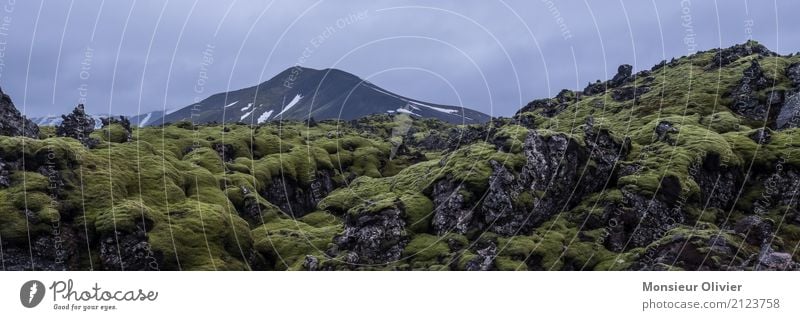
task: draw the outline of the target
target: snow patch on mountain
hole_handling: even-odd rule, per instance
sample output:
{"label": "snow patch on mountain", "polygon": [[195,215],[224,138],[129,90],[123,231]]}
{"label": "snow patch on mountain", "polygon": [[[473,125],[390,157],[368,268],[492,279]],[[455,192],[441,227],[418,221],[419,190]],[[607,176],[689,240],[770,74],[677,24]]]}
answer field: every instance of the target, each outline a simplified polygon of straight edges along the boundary
{"label": "snow patch on mountain", "polygon": [[249,111],[251,112],[248,112],[241,116],[240,120],[243,120],[252,114],[253,110]]}
{"label": "snow patch on mountain", "polygon": [[276,114],[275,118],[280,116],[284,113],[290,109],[298,103],[299,103],[303,96],[299,94],[296,94],[294,98],[284,107],[280,113]]}
{"label": "snow patch on mountain", "polygon": [[143,119],[139,122],[138,127],[142,127],[146,125],[151,118],[152,114],[152,112],[146,115],[144,119]]}
{"label": "snow patch on mountain", "polygon": [[419,117],[421,117],[422,116],[418,114],[413,112],[410,110],[403,108],[399,108],[395,111],[399,113],[404,113],[412,115]]}
{"label": "snow patch on mountain", "polygon": [[267,121],[269,119],[273,112],[273,110],[268,110],[270,111],[265,112],[261,115],[259,117],[257,120],[257,123],[260,124]]}
{"label": "snow patch on mountain", "polygon": [[[224,108],[228,108],[238,103],[240,101],[236,100],[238,101],[234,101],[234,102],[229,104],[224,107]],[[252,105],[253,104],[248,104],[248,107]]]}

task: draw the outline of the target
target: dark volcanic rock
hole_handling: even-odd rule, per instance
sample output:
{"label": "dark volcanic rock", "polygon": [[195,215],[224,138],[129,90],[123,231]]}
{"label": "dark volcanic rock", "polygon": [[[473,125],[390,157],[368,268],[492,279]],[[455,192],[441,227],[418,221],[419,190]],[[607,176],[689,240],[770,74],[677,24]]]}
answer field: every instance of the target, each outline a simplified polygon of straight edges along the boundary
{"label": "dark volcanic rock", "polygon": [[752,140],[759,144],[768,144],[771,142],[771,138],[772,134],[768,128],[759,128],[751,134],[749,136]]}
{"label": "dark volcanic rock", "polygon": [[15,107],[10,97],[7,95],[0,89],[0,135],[7,136],[22,136],[37,139],[39,135],[39,130],[38,126],[23,116]]}
{"label": "dark volcanic rock", "polygon": [[625,101],[630,100],[641,97],[644,94],[650,91],[650,87],[646,86],[639,86],[637,87],[626,87],[614,90],[611,93],[611,97],[616,101]]}
{"label": "dark volcanic rock", "polygon": [[623,84],[627,80],[631,77],[632,73],[632,66],[627,64],[623,64],[618,67],[617,73],[609,82],[609,87],[617,87]]}
{"label": "dark volcanic rock", "polygon": [[497,255],[497,247],[495,243],[490,241],[484,241],[477,246],[481,248],[476,250],[475,249],[476,256],[472,259],[466,263],[465,268],[468,271],[486,271],[494,269],[494,262]]}
{"label": "dark volcanic rock", "polygon": [[797,88],[800,87],[800,63],[793,63],[788,67],[786,71],[786,75],[790,80],[792,83],[793,87]]}
{"label": "dark volcanic rock", "polygon": [[69,137],[78,140],[85,146],[89,148],[92,148],[100,142],[90,137],[90,134],[95,130],[95,121],[92,117],[85,113],[84,104],[79,104],[73,111],[73,112],[67,115],[62,115],[62,122],[56,128],[56,135],[62,137]]}
{"label": "dark volcanic rock", "polygon": [[580,97],[580,93],[565,89],[559,92],[554,98],[541,99],[533,100],[517,112],[518,115],[525,112],[538,111],[545,117],[552,117],[562,112],[572,103],[576,102]]}
{"label": "dark volcanic rock", "polygon": [[320,265],[319,259],[312,255],[306,255],[305,260],[304,258],[303,268],[306,270],[311,271],[315,271],[319,269],[319,265]]}
{"label": "dark volcanic rock", "polygon": [[751,181],[755,183],[754,187],[759,187],[764,189],[756,200],[752,202],[753,210],[756,214],[763,215],[768,214],[770,210],[784,206],[791,208],[798,208],[797,193],[800,192],[800,169],[790,166],[779,161],[776,162],[774,171],[756,176]]}
{"label": "dark volcanic rock", "polygon": [[[766,88],[771,84],[771,79],[767,78],[760,66],[757,60],[752,60],[751,65],[743,71],[743,75],[737,86],[729,93],[733,101],[732,110],[737,113],[753,120],[766,120],[770,115],[768,111],[777,112],[778,107],[782,99],[774,95],[778,93],[769,94],[766,103],[759,100],[757,92]],[[770,109],[771,104],[776,106]]]}
{"label": "dark volcanic rock", "polygon": [[285,213],[296,218],[301,217],[315,209],[318,203],[336,187],[333,180],[333,173],[329,170],[320,170],[315,172],[315,178],[307,185],[298,183],[292,178],[288,176],[274,176],[262,195],[268,201],[277,206]]}
{"label": "dark volcanic rock", "polygon": [[[621,141],[617,141],[608,130],[595,128],[591,118],[587,120],[584,130],[584,139],[590,154],[590,158],[595,162],[596,170],[592,176],[603,178],[593,180],[604,180],[611,175],[618,161],[625,158],[631,149],[631,143],[630,138],[625,138]],[[589,187],[590,190],[598,190],[603,186],[599,185]],[[593,181],[587,183],[598,183],[601,181]]]}
{"label": "dark volcanic rock", "polygon": [[735,61],[741,58],[755,54],[763,57],[770,56],[775,56],[776,54],[760,44],[751,41],[746,43],[733,46],[733,47],[722,49],[716,49],[716,53],[711,63],[706,69],[712,69],[726,66]]}
{"label": "dark volcanic rock", "polygon": [[737,193],[743,179],[739,169],[726,167],[721,165],[720,156],[717,154],[708,154],[700,164],[695,164],[690,167],[690,175],[700,187],[701,195],[701,207],[711,207],[726,210],[730,209],[734,202],[734,195]]}
{"label": "dark volcanic rock", "polygon": [[481,211],[483,215],[483,219],[489,230],[500,235],[509,236],[528,233],[531,231],[528,222],[531,215],[531,208],[520,200],[520,193],[524,191],[523,187],[519,183],[512,172],[496,161],[493,160],[489,162],[493,169],[492,175],[489,179],[489,188],[481,206]]}
{"label": "dark volcanic rock", "polygon": [[[609,250],[617,252],[633,248],[646,246],[663,235],[669,230],[685,220],[683,212],[680,208],[673,207],[660,200],[627,191],[622,189],[623,197],[622,203],[613,203],[607,205],[602,218],[605,225],[609,226],[609,233],[604,244]],[[613,219],[614,223],[608,223]]]}
{"label": "dark volcanic rock", "polygon": [[739,250],[737,243],[732,243],[723,236],[719,235],[713,235],[709,237],[689,237],[682,235],[676,235],[665,242],[648,249],[630,268],[634,270],[667,270],[674,267],[691,271],[714,270],[738,270],[740,266],[748,263],[745,258],[739,255],[735,255]]}
{"label": "dark volcanic rock", "polygon": [[50,234],[38,235],[33,237],[29,245],[27,241],[22,244],[12,244],[4,241],[2,244],[4,251],[2,252],[3,264],[5,270],[23,270],[56,271],[75,270],[79,269],[79,248],[85,249],[85,239],[81,239],[68,224],[60,223],[55,223],[50,226],[54,229]]}
{"label": "dark volcanic rock", "polygon": [[401,256],[402,252],[409,240],[405,230],[406,224],[403,218],[404,214],[404,208],[402,202],[396,201],[394,206],[374,212],[365,211],[346,215],[343,233],[333,240],[340,250],[350,250],[345,260],[350,264],[379,264],[397,261]]}
{"label": "dark volcanic rock", "polygon": [[468,231],[473,224],[474,214],[475,208],[466,203],[464,194],[461,192],[463,187],[449,179],[445,179],[435,182],[431,196],[436,209],[433,216],[432,225],[435,232],[440,235],[452,232],[464,234]]}
{"label": "dark volcanic rock", "polygon": [[602,82],[598,80],[594,83],[589,83],[586,88],[582,91],[584,95],[590,96],[592,95],[601,94],[605,92],[606,90],[607,84]]}
{"label": "dark volcanic rock", "polygon": [[212,150],[213,148],[224,162],[231,162],[235,159],[236,153],[235,147],[232,144],[214,143],[212,145]]}
{"label": "dark volcanic rock", "polygon": [[800,93],[795,92],[790,94],[780,109],[776,119],[776,128],[779,129],[795,128],[800,126]]}
{"label": "dark volcanic rock", "polygon": [[666,121],[662,121],[655,127],[655,140],[660,141],[670,144],[674,143],[674,141],[669,135],[680,131],[670,122]]}
{"label": "dark volcanic rock", "polygon": [[0,188],[7,188],[11,186],[11,178],[10,176],[12,172],[20,169],[22,164],[19,160],[12,162],[6,161],[0,157]]}
{"label": "dark volcanic rock", "polygon": [[772,248],[765,244],[763,245],[758,257],[758,264],[755,269],[760,270],[783,271],[792,271],[800,269],[800,264],[793,261],[792,254],[784,252],[775,252]]}
{"label": "dark volcanic rock", "polygon": [[774,223],[770,220],[766,220],[758,216],[751,215],[745,217],[735,224],[734,230],[743,236],[748,243],[755,245],[759,245],[771,240],[774,230]]}
{"label": "dark volcanic rock", "polygon": [[554,214],[568,209],[581,200],[588,190],[584,188],[575,188],[582,179],[591,179],[591,177],[584,177],[581,173],[589,157],[588,153],[577,141],[562,134],[556,134],[549,136],[542,135],[533,130],[527,137],[523,147],[526,163],[520,174],[520,180],[533,197],[533,214],[528,221],[532,226],[538,225],[548,219]]}
{"label": "dark volcanic rock", "polygon": [[102,235],[100,237],[99,256],[103,270],[147,271],[155,271],[160,270],[163,260],[163,253],[153,251],[147,238],[144,226],[139,221],[134,231],[126,231],[118,230],[114,232]]}

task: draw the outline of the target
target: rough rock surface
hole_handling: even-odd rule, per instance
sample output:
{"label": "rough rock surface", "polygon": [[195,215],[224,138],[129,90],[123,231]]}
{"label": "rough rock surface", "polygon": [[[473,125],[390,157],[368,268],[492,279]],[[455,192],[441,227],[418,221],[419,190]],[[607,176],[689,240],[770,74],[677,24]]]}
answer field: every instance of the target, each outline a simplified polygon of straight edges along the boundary
{"label": "rough rock surface", "polygon": [[[769,113],[776,111],[781,101],[775,95],[769,95],[768,101],[764,102],[760,101],[757,94],[758,91],[768,88],[772,81],[771,79],[767,78],[757,60],[752,60],[751,65],[743,71],[742,77],[739,83],[730,93],[733,102],[731,109],[735,112],[750,119],[762,121],[767,120]],[[772,109],[769,107],[775,105]]]}
{"label": "rough rock surface", "polygon": [[308,184],[300,184],[290,177],[274,176],[262,195],[265,198],[271,203],[277,206],[285,213],[295,217],[300,217],[314,210],[319,202],[332,191],[335,187],[333,179],[333,173],[329,170],[321,170],[315,172],[315,179]]}
{"label": "rough rock surface", "polygon": [[725,210],[729,210],[734,203],[734,195],[738,192],[738,188],[742,182],[741,171],[736,168],[730,168],[722,166],[719,154],[709,154],[704,158],[700,164],[695,164],[690,170],[691,177],[696,181],[700,188],[701,194],[701,200],[704,207],[711,208],[717,208]]}
{"label": "rough rock surface", "polygon": [[15,107],[10,97],[7,95],[0,89],[0,135],[7,136],[23,136],[36,139],[39,135],[39,130],[38,126],[23,116]]}
{"label": "rough rock surface", "polygon": [[768,128],[759,128],[750,135],[749,136],[752,140],[759,144],[768,144],[771,142],[772,134]]}
{"label": "rough rock surface", "polygon": [[524,191],[512,172],[496,161],[490,161],[493,171],[489,181],[490,185],[487,194],[482,203],[481,211],[483,215],[484,223],[488,226],[489,230],[498,234],[510,236],[522,233],[528,233],[531,226],[527,223],[532,213],[530,208],[519,202],[520,193]]}
{"label": "rough rock surface", "polygon": [[776,128],[781,129],[794,128],[800,126],[800,93],[792,93],[786,100],[781,108],[776,120]]}
{"label": "rough rock surface", "polygon": [[680,131],[670,122],[668,121],[662,121],[655,127],[655,140],[660,141],[670,144],[674,143],[674,140],[670,136],[670,134],[677,133]]}
{"label": "rough rock surface", "polygon": [[396,261],[401,257],[403,250],[408,241],[408,236],[405,229],[406,223],[403,218],[404,210],[402,203],[398,201],[395,206],[375,212],[364,211],[354,214],[348,214],[345,218],[344,232],[333,240],[340,250],[349,250],[346,260],[351,264],[378,264]]}
{"label": "rough rock surface", "polygon": [[750,55],[757,54],[761,57],[771,56],[775,56],[776,54],[760,44],[752,42],[747,42],[747,43],[736,45],[735,46],[723,49],[716,49],[715,55],[707,69],[712,69],[726,66],[739,59]]}
{"label": "rough rock surface", "polygon": [[90,137],[90,134],[95,130],[95,120],[85,112],[84,104],[79,104],[69,115],[62,115],[62,122],[56,128],[56,135],[62,137],[69,137],[78,140],[85,146],[91,148],[97,145],[100,142]]}
{"label": "rough rock surface", "polygon": [[434,185],[432,193],[432,198],[435,208],[432,224],[434,231],[439,235],[451,232],[462,233],[466,233],[474,223],[475,208],[466,202],[465,196],[460,190],[464,187],[448,179],[444,179],[439,181]]}
{"label": "rough rock surface", "polygon": [[563,134],[545,136],[533,131],[527,137],[523,147],[526,163],[519,175],[523,185],[528,187],[533,197],[534,213],[528,221],[533,225],[538,225],[560,211],[566,210],[579,201],[587,190],[582,188],[576,188],[583,177],[582,172],[588,158],[588,152],[576,141]]}
{"label": "rough rock surface", "polygon": [[99,256],[103,270],[149,271],[155,271],[159,270],[163,260],[163,253],[152,250],[146,235],[145,229],[141,223],[137,223],[137,228],[133,231],[124,231],[120,230],[107,234],[101,235],[99,242]]}
{"label": "rough rock surface", "polygon": [[5,270],[18,270],[55,271],[74,270],[78,268],[79,258],[79,250],[85,250],[85,240],[78,236],[71,227],[65,224],[54,223],[52,232],[49,234],[38,235],[31,239],[30,245],[25,240],[25,245],[19,246],[11,245],[7,242],[3,242],[3,266]]}
{"label": "rough rock surface", "polygon": [[[603,215],[603,225],[610,226],[608,235],[605,241],[606,247],[610,250],[616,252],[647,245],[659,238],[676,225],[685,221],[684,215],[681,209],[670,205],[661,200],[633,193],[623,190],[623,198],[622,203],[615,203],[607,205]],[[613,219],[616,223],[608,223]]]}
{"label": "rough rock surface", "polygon": [[632,100],[641,96],[646,93],[650,91],[650,87],[646,86],[639,86],[635,87],[626,87],[618,89],[611,91],[611,96],[613,100],[618,101],[623,101]]}
{"label": "rough rock surface", "polygon": [[466,264],[465,269],[468,271],[485,271],[492,270],[494,267],[495,258],[496,258],[498,250],[497,245],[493,242],[487,241],[482,242],[475,246],[480,248],[475,250],[476,256],[470,260]]}

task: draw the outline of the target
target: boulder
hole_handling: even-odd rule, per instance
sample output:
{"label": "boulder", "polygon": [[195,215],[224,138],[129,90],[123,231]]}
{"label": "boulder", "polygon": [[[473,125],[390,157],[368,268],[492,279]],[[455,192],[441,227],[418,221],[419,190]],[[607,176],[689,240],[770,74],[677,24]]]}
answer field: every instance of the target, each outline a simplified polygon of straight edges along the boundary
{"label": "boulder", "polygon": [[632,66],[627,64],[619,65],[617,72],[613,78],[609,82],[609,87],[613,87],[612,88],[620,86],[626,82],[631,77],[632,73]]}

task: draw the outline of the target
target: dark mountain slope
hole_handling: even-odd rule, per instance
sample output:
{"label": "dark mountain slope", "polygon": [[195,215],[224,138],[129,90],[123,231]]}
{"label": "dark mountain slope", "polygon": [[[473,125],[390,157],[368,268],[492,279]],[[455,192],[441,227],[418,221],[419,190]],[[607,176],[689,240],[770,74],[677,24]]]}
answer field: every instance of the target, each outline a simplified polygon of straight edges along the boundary
{"label": "dark mountain slope", "polygon": [[310,118],[318,120],[332,119],[351,120],[372,114],[406,113],[418,118],[433,118],[452,123],[482,123],[491,119],[488,115],[466,108],[433,104],[403,97],[390,92],[347,72],[335,69],[316,70],[308,68],[295,67],[286,70],[267,81],[256,86],[229,92],[216,94],[198,103],[169,114],[150,124],[160,124],[164,122],[173,122],[190,119],[197,123],[226,122],[262,123],[274,120],[304,120]]}

